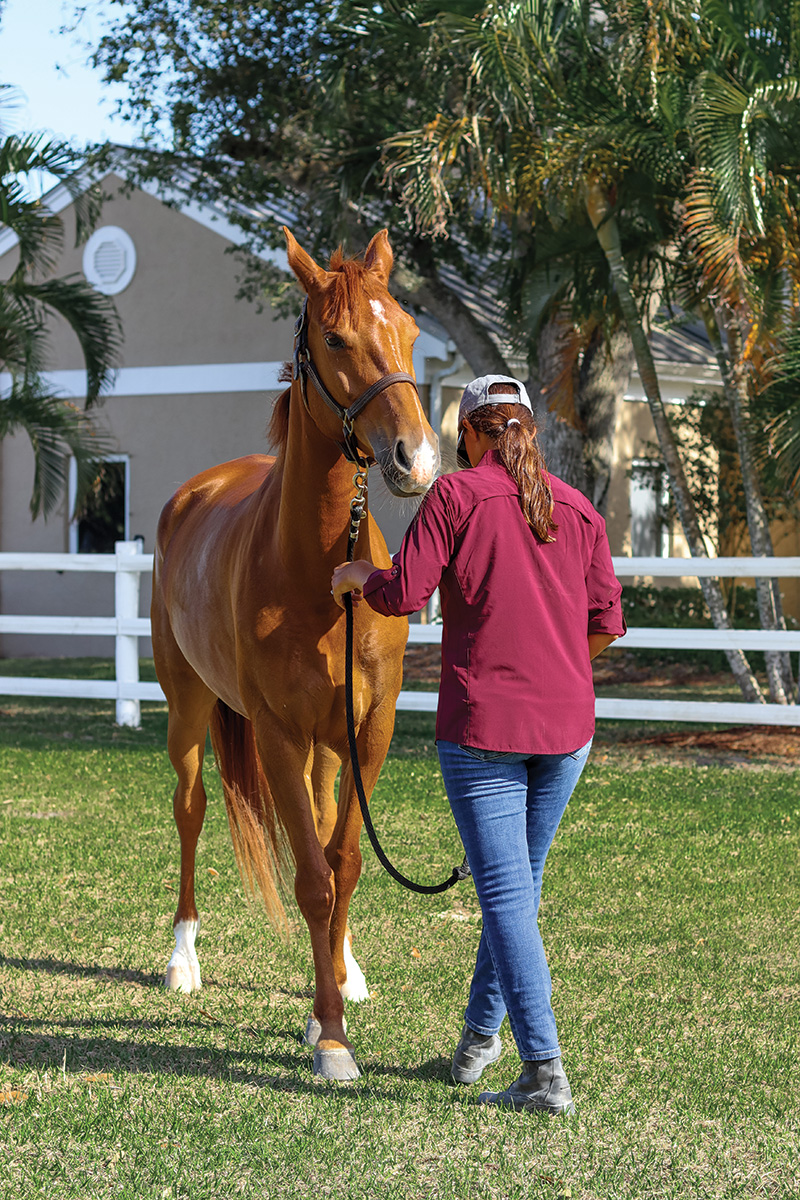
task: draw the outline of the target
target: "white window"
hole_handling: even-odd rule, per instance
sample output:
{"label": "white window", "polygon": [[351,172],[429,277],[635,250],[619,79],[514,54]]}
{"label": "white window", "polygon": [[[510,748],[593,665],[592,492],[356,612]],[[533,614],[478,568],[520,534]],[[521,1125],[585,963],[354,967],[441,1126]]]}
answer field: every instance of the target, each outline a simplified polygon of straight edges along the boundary
{"label": "white window", "polygon": [[114,553],[115,541],[129,540],[130,478],[128,455],[110,455],[105,460],[93,487],[76,514],[77,471],[74,457],[69,462],[69,505],[72,516],[69,527],[69,553]]}
{"label": "white window", "polygon": [[668,505],[668,495],[663,464],[656,460],[638,459],[632,462],[630,486],[631,538],[631,555],[635,557],[661,557],[669,554]]}

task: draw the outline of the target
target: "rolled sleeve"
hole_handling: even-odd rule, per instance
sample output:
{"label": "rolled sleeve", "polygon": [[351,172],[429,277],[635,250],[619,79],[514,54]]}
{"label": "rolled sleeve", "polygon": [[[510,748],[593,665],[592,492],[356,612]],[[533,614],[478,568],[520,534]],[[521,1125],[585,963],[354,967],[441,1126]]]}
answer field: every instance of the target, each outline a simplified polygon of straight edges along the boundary
{"label": "rolled sleeve", "polygon": [[393,557],[393,567],[375,571],[368,577],[361,592],[368,603],[375,611],[388,616],[400,616],[404,614],[398,606],[400,598],[397,594],[396,581],[400,574],[400,567],[395,560],[399,559],[399,553]]}
{"label": "rolled sleeve", "polygon": [[622,588],[614,573],[608,538],[604,524],[597,532],[592,558],[586,578],[588,606],[588,634],[598,633],[616,637],[624,636],[627,628],[621,605]]}
{"label": "rolled sleeve", "polygon": [[402,616],[418,611],[422,608],[439,585],[443,573],[451,559],[455,544],[453,523],[444,489],[440,485],[442,481],[437,481],[425,498],[406,534],[400,549],[393,557],[391,568],[374,571],[365,582],[362,593],[368,604],[376,611],[385,615]]}

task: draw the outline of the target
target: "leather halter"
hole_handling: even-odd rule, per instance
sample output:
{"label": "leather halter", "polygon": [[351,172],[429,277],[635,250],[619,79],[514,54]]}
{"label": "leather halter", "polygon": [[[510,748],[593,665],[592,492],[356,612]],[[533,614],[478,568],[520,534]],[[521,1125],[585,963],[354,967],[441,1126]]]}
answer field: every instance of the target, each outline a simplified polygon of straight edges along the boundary
{"label": "leather halter", "polygon": [[368,467],[368,460],[361,456],[353,428],[356,419],[372,398],[395,383],[408,382],[419,396],[417,384],[413,376],[404,372],[396,372],[385,375],[372,384],[354,401],[347,407],[342,406],[330,393],[319,375],[311,358],[307,339],[308,323],[307,314],[308,300],[307,296],[294,328],[293,379],[300,380],[302,398],[307,411],[311,416],[307,393],[307,384],[309,377],[317,392],[326,404],[342,420],[343,440],[338,444],[347,460],[362,469]]}

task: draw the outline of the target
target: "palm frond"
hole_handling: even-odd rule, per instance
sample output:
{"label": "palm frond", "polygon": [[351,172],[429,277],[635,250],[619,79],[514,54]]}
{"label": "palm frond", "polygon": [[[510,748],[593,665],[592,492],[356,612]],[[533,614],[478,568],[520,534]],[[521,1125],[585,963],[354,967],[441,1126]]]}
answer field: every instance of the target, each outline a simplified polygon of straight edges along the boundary
{"label": "palm frond", "polygon": [[122,342],[122,327],[116,308],[111,300],[91,287],[81,275],[50,278],[40,283],[27,285],[26,294],[31,303],[56,312],[68,322],[81,345],[87,373],[86,407],[91,407],[112,382],[114,373],[119,364],[119,353]]}
{"label": "palm frond", "polygon": [[36,375],[13,378],[11,392],[0,400],[0,439],[21,431],[28,436],[34,451],[35,464],[30,509],[33,517],[47,516],[53,512],[64,492],[68,455],[75,458],[78,471],[78,495],[81,499],[96,476],[102,461],[111,449],[110,439],[98,430],[94,423],[81,409],[44,388]]}

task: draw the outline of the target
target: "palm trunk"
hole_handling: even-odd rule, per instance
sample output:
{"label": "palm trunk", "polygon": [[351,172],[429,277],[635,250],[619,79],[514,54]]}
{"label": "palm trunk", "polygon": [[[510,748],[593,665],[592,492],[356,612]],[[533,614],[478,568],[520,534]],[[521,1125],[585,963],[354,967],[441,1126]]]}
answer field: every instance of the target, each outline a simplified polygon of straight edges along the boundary
{"label": "palm trunk", "polygon": [[[756,557],[775,557],[768,518],[764,506],[748,426],[749,391],[743,369],[743,351],[741,333],[735,313],[728,308],[724,320],[730,358],[726,357],[716,316],[704,305],[705,325],[716,356],[723,382],[725,398],[730,412],[740,461],[743,489],[752,554]],[[761,627],[766,630],[786,630],[778,580],[770,577],[755,579],[758,611]],[[788,654],[768,652],[765,656],[771,699],[774,703],[787,704],[793,690],[793,677]]]}
{"label": "palm trunk", "polygon": [[587,478],[583,455],[584,433],[577,426],[552,410],[547,410],[547,399],[554,381],[561,372],[562,364],[558,322],[551,319],[542,328],[537,339],[536,354],[536,373],[531,372],[530,393],[532,398],[537,396],[541,398],[535,405],[540,422],[538,440],[548,468],[553,474],[588,497]]}
{"label": "palm trunk", "polygon": [[[539,431],[539,442],[549,470],[567,483],[581,491],[602,515],[606,515],[614,445],[620,405],[629,381],[634,360],[630,338],[626,327],[621,324],[607,336],[602,326],[596,329],[584,349],[580,368],[575,371],[575,423],[571,423],[551,410]],[[560,373],[562,366],[555,323],[550,322],[542,329],[537,346],[538,370],[531,393],[546,394],[553,379]]]}
{"label": "palm trunk", "polygon": [[[587,211],[608,264],[622,313],[629,331],[640,376],[645,392],[682,527],[692,556],[708,557],[700,529],[694,504],[672,430],[667,419],[650,348],[630,285],[622,253],[619,229],[605,190],[596,180],[586,184],[585,199]],[[764,703],[764,697],[743,651],[738,649],[725,651],[730,666],[745,699],[750,702]],[[701,578],[700,585],[715,628],[720,629],[732,628],[718,579]]]}
{"label": "palm trunk", "polygon": [[599,327],[585,350],[580,370],[576,409],[584,427],[583,460],[587,483],[586,494],[598,511],[605,517],[613,460],[613,450],[621,403],[629,383],[634,363],[633,347],[627,328],[621,324],[607,336]]}

